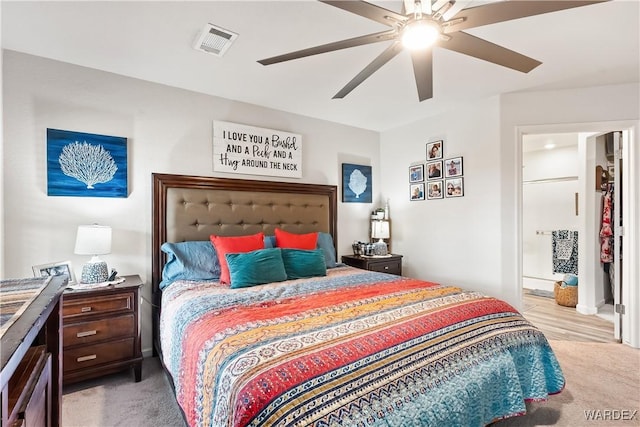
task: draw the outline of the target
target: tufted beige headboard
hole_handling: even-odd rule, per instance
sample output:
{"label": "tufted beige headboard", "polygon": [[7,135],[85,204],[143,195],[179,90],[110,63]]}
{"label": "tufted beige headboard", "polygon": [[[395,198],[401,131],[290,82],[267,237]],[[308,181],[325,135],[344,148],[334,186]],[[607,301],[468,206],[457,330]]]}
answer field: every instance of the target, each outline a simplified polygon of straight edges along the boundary
{"label": "tufted beige headboard", "polygon": [[[330,233],[337,243],[337,186],[191,176],[153,173],[152,228],[152,281],[154,305],[159,307],[161,300],[159,286],[165,256],[160,247],[165,242],[178,242],[190,240],[209,240],[210,234],[227,235],[247,235],[262,231],[267,235],[272,235],[276,227],[292,232],[301,233],[320,231]],[[154,326],[157,317],[154,313]]]}

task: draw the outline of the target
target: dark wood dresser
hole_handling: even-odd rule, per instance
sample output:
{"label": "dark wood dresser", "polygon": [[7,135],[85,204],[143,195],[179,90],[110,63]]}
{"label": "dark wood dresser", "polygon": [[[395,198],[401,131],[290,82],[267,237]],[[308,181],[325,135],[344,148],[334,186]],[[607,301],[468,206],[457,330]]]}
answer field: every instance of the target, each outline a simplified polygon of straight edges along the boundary
{"label": "dark wood dresser", "polygon": [[125,281],[119,284],[89,289],[65,291],[63,301],[63,383],[68,384],[112,373],[126,369],[133,368],[136,383],[141,380],[142,355],[141,347],[139,307],[139,291],[143,283],[138,275],[124,276]]}
{"label": "dark wood dresser", "polygon": [[345,255],[341,258],[343,263],[355,267],[367,270],[388,273],[398,275],[402,275],[402,255],[392,254],[390,256],[384,257],[371,257],[356,255]]}
{"label": "dark wood dresser", "polygon": [[[1,339],[1,371],[0,376],[1,426],[36,426],[61,427],[62,384],[61,365],[62,338],[61,333],[61,296],[67,283],[67,276],[55,276],[42,287],[35,291],[33,297],[25,299],[22,307],[9,321]],[[1,281],[4,290],[13,280]]]}

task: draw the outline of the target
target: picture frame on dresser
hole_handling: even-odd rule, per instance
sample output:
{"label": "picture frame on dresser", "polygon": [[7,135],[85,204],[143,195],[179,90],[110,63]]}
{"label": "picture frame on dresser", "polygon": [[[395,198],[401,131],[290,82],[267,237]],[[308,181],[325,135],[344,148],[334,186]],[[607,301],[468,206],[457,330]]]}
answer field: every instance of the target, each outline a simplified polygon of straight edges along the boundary
{"label": "picture frame on dresser", "polygon": [[32,270],[34,274],[34,277],[42,277],[59,276],[66,275],[68,278],[68,285],[77,284],[71,261],[60,261],[62,262],[57,262],[38,265],[33,266]]}

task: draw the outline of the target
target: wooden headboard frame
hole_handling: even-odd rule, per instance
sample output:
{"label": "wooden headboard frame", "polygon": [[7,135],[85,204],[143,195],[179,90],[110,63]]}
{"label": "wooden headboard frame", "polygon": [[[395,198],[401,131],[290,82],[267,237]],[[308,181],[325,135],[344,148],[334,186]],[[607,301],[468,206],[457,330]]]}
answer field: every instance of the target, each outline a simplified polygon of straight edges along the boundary
{"label": "wooden headboard frame", "polygon": [[276,227],[292,232],[302,233],[321,231],[331,234],[337,245],[337,186],[281,182],[234,179],[154,173],[152,177],[153,185],[152,198],[152,283],[154,307],[154,341],[157,337],[161,292],[158,285],[162,279],[162,271],[166,258],[160,247],[165,242],[178,242],[192,240],[209,240],[210,234],[227,235],[247,235],[262,231],[267,235],[272,235]]}

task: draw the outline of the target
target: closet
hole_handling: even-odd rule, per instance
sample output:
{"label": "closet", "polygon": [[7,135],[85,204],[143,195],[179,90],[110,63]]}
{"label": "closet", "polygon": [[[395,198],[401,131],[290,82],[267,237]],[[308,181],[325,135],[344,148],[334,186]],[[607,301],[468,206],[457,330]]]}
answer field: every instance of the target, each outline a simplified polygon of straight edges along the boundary
{"label": "closet", "polygon": [[600,261],[603,279],[605,304],[598,313],[604,317],[609,317],[613,320],[616,292],[620,290],[615,281],[622,270],[622,238],[619,234],[623,224],[622,211],[621,182],[620,178],[622,163],[619,154],[621,132],[609,132],[597,138],[596,142],[600,146],[597,151],[599,163],[596,167],[596,190],[601,193],[599,214],[600,220],[600,227],[598,231],[598,236],[600,244]]}

